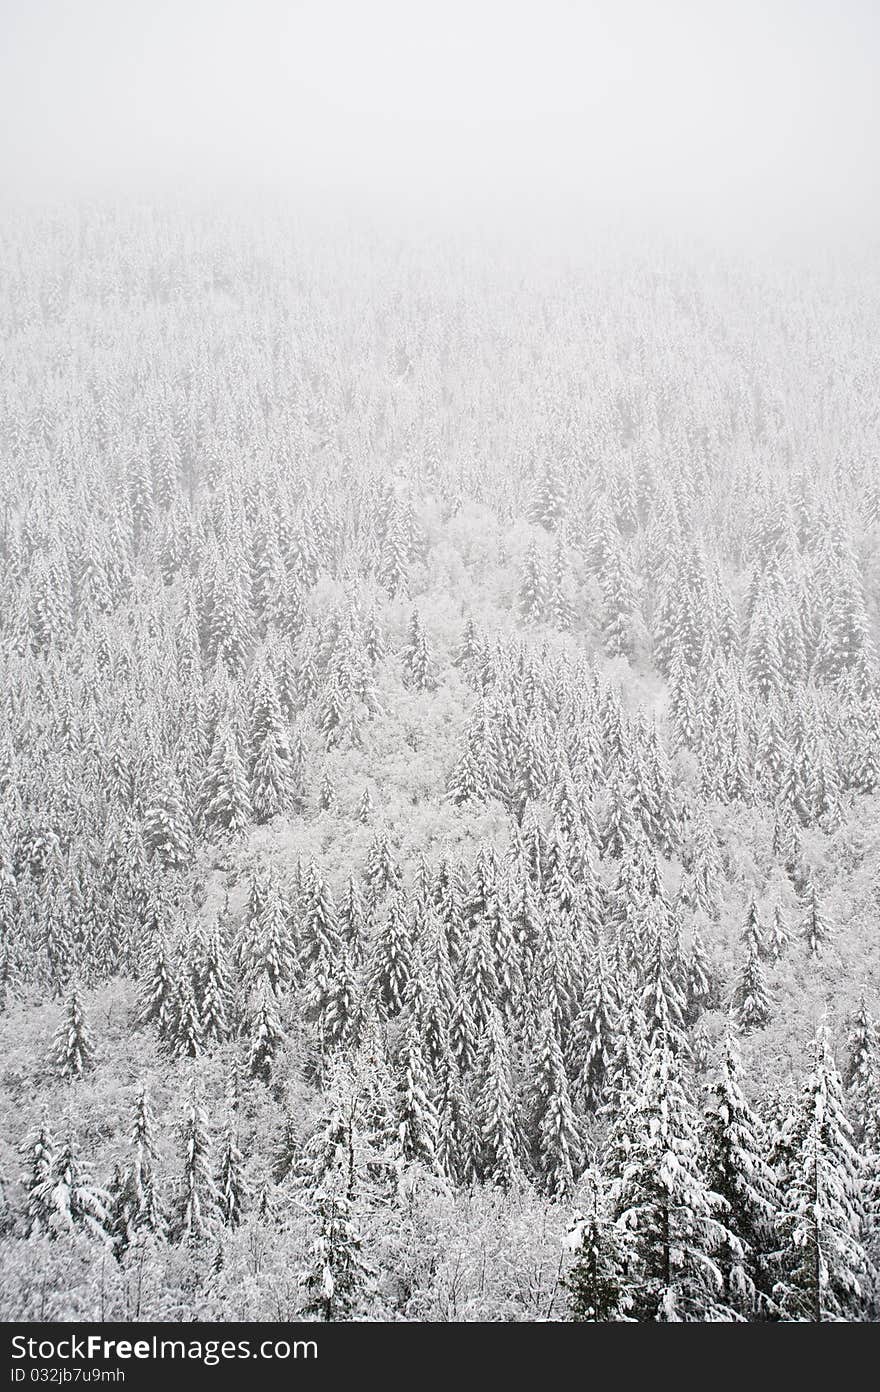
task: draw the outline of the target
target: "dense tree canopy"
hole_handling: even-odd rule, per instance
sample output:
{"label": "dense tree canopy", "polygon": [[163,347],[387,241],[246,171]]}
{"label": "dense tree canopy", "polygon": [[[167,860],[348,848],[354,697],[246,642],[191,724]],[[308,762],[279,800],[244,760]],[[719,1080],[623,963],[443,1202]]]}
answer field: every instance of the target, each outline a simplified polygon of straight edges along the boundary
{"label": "dense tree canopy", "polygon": [[328,237],[282,211],[93,205],[4,218],[0,470],[0,1193],[0,1302],[11,1318],[95,1317],[98,1281],[106,1317],[706,1320],[869,1320],[878,1314],[880,782],[878,371],[880,300],[874,267],[819,265],[799,276],[778,259],[600,242],[565,264],[511,243],[464,248],[339,228]]}

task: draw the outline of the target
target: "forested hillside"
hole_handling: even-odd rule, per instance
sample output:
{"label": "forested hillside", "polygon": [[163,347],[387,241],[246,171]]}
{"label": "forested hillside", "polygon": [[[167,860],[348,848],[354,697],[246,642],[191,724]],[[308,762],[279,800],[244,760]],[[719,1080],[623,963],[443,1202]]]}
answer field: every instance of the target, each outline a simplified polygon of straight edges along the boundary
{"label": "forested hillside", "polygon": [[119,203],[3,213],[0,447],[0,1312],[6,1319],[876,1320],[880,1302],[880,669],[880,267],[876,255],[792,258],[620,235],[546,249],[523,235],[395,232],[366,222],[318,226],[278,208]]}

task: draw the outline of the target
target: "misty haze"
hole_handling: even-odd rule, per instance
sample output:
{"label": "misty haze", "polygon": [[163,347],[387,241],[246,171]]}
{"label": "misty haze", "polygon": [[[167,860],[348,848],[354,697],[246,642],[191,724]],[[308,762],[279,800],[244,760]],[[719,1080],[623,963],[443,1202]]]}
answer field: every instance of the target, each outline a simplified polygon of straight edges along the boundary
{"label": "misty haze", "polygon": [[0,86],[0,1318],[7,1322],[334,1322],[875,1322],[880,1314],[880,209],[878,202],[880,11],[866,3],[395,3],[2,1]]}

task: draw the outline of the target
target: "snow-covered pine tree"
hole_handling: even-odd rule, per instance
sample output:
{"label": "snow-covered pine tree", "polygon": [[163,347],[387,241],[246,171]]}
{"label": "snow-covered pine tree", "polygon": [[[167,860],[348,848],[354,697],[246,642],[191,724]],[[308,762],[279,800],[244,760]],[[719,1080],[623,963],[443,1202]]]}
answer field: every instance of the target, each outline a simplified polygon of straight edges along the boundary
{"label": "snow-covered pine tree", "polygon": [[790,932],[781,906],[778,902],[774,907],[767,948],[769,958],[772,963],[778,962],[786,952],[790,939]]}
{"label": "snow-covered pine tree", "polygon": [[783,1193],[777,1223],[781,1252],[782,1275],[773,1291],[784,1321],[819,1322],[863,1319],[874,1274],[864,1248],[864,1218],[861,1195],[862,1163],[852,1143],[852,1132],[846,1114],[841,1080],[833,1057],[828,1029],[824,1024],[818,1028],[813,1044],[814,1067],[801,1093],[788,1143],[791,1164],[783,1181]]}
{"label": "snow-covered pine tree", "polygon": [[806,910],[801,924],[800,935],[806,946],[810,956],[817,957],[830,939],[830,927],[820,906],[815,887],[809,886],[806,898]]}
{"label": "snow-covered pine tree", "polygon": [[432,1078],[425,1056],[419,1012],[414,1001],[406,1011],[398,1067],[400,1081],[399,1096],[399,1127],[401,1150],[406,1161],[419,1161],[433,1170],[437,1162],[438,1119],[433,1096]]}
{"label": "snow-covered pine tree", "polygon": [[60,1237],[81,1232],[105,1242],[109,1240],[109,1208],[110,1196],[106,1190],[94,1184],[90,1176],[89,1167],[76,1157],[72,1132],[69,1126],[65,1138],[58,1150],[50,1169],[41,1183],[31,1195],[35,1211],[39,1212],[49,1236]]}
{"label": "snow-covered pine tree", "polygon": [[166,1231],[163,1205],[158,1190],[154,1167],[158,1155],[155,1139],[155,1123],[148,1096],[146,1085],[142,1083],[138,1088],[133,1112],[130,1139],[132,1154],[130,1170],[131,1177],[132,1221],[135,1232],[148,1232],[162,1237]]}
{"label": "snow-covered pine tree", "polygon": [[20,1179],[26,1194],[25,1224],[28,1236],[43,1233],[49,1230],[51,1213],[51,1180],[54,1173],[56,1157],[56,1143],[50,1127],[47,1110],[44,1110],[40,1123],[22,1142],[19,1153],[25,1167]]}
{"label": "snow-covered pine tree", "polygon": [[56,1036],[55,1058],[60,1075],[68,1081],[80,1078],[94,1066],[94,1046],[87,1021],[79,987],[75,984],[68,998],[64,1018]]}
{"label": "snow-covered pine tree", "polygon": [[733,1031],[727,1027],[718,1072],[708,1088],[708,1105],[704,1116],[701,1137],[702,1168],[710,1187],[728,1203],[724,1222],[739,1238],[739,1246],[729,1252],[722,1248],[716,1258],[724,1279],[726,1302],[746,1320],[767,1314],[772,1285],[770,1255],[775,1248],[774,1223],[780,1199],[774,1174],[766,1158],[768,1146],[763,1126],[744,1095],[742,1068]]}
{"label": "snow-covered pine tree", "polygon": [[627,1278],[628,1238],[626,1231],[613,1221],[607,1181],[599,1167],[592,1166],[583,1177],[580,1188],[582,1196],[581,1208],[576,1211],[563,1242],[564,1249],[574,1254],[574,1259],[564,1278],[564,1285],[569,1295],[572,1319],[577,1322],[619,1322],[628,1320],[633,1301],[630,1284]]}
{"label": "snow-covered pine tree", "polygon": [[223,1135],[218,1169],[216,1177],[217,1203],[220,1219],[224,1225],[230,1228],[236,1228],[241,1224],[250,1194],[244,1171],[244,1160],[239,1146],[237,1117],[233,1109]]}
{"label": "snow-covered pine tree", "polygon": [[549,582],[543,555],[534,537],[530,542],[525,555],[520,583],[519,600],[521,611],[526,619],[538,623],[543,622],[546,614],[548,602]]}
{"label": "snow-covered pine tree", "polygon": [[544,1009],[538,1023],[538,1036],[531,1099],[535,1130],[534,1140],[536,1165],[542,1189],[552,1198],[564,1198],[571,1194],[583,1161],[583,1143],[571,1101],[569,1084],[555,1023],[549,1009]]}
{"label": "snow-covered pine tree", "polygon": [[206,770],[199,792],[199,814],[202,828],[209,835],[226,832],[236,834],[242,832],[250,823],[253,811],[246,774],[236,734],[229,720],[219,722],[213,741]]}
{"label": "snow-covered pine tree", "polygon": [[147,968],[141,979],[137,1023],[142,1026],[154,1024],[161,1042],[168,1042],[172,1035],[178,1011],[178,988],[176,968],[166,940],[163,934],[153,944]]}
{"label": "snow-covered pine tree", "polygon": [[762,1028],[769,1021],[772,1010],[772,999],[762,964],[754,941],[749,942],[745,960],[735,985],[732,1001],[739,1027],[744,1031]]}
{"label": "snow-covered pine tree", "polygon": [[403,655],[404,674],[406,683],[415,690],[422,692],[429,690],[433,684],[432,665],[426,635],[418,610],[413,610],[410,621],[407,640]]}
{"label": "snow-covered pine tree", "polygon": [[164,867],[170,869],[184,869],[190,865],[193,853],[192,822],[179,782],[172,768],[167,764],[158,776],[143,814],[143,832],[144,844],[148,854],[155,856]]}
{"label": "snow-covered pine tree", "polygon": [[880,1039],[877,1026],[868,1008],[863,994],[853,1020],[847,1044],[847,1061],[843,1077],[855,1139],[861,1141],[880,1102]]}
{"label": "snow-covered pine tree", "polygon": [[508,1188],[521,1173],[521,1138],[515,1110],[508,1043],[500,1014],[492,1005],[482,1036],[477,1059],[477,1081],[474,1096],[475,1114],[479,1140],[479,1168],[482,1180]]}
{"label": "snow-covered pine tree", "polygon": [[180,1138],[183,1155],[183,1173],[175,1197],[171,1236],[179,1243],[204,1241],[214,1235],[219,1221],[219,1196],[212,1172],[211,1157],[211,1139],[204,1108],[193,1078],[180,1130]]}
{"label": "snow-covered pine tree", "polygon": [[306,1265],[298,1277],[304,1294],[303,1314],[328,1322],[355,1319],[368,1312],[373,1283],[373,1270],[364,1259],[362,1251],[363,1242],[350,1200],[341,1192],[328,1193],[319,1188],[312,1194],[311,1203],[318,1225],[318,1232],[311,1246]]}
{"label": "snow-covered pine tree", "polygon": [[665,1322],[723,1320],[735,1317],[725,1298],[724,1279],[718,1260],[721,1253],[741,1258],[741,1245],[725,1223],[727,1206],[723,1198],[710,1188],[699,1165],[699,1121],[688,1092],[680,1058],[661,1034],[650,1051],[643,1080],[627,1101],[632,1115],[628,1129],[631,1147],[612,1169],[614,1219],[629,1239],[631,1255],[627,1272],[633,1282],[633,1317],[639,1320]]}
{"label": "snow-covered pine tree", "polygon": [[248,1071],[251,1077],[257,1078],[266,1083],[270,1081],[274,1058],[283,1040],[283,1031],[277,1014],[273,996],[265,984],[261,989],[253,1019],[247,1062]]}

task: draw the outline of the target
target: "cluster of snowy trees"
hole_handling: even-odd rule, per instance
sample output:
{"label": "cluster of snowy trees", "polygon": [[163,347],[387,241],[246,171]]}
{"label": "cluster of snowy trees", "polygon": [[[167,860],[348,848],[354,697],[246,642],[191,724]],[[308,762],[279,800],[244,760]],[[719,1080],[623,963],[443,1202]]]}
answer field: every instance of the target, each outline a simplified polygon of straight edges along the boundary
{"label": "cluster of snowy trees", "polygon": [[[825,1320],[876,1318],[880,1192],[878,849],[870,837],[880,790],[880,680],[875,649],[880,501],[867,388],[877,316],[871,303],[818,279],[804,299],[774,270],[633,253],[566,270],[536,262],[526,292],[517,253],[457,260],[449,247],[400,248],[346,231],[325,242],[280,215],[196,217],[178,210],[90,207],[6,220],[2,234],[10,287],[0,311],[4,341],[0,554],[0,1026],[16,1060],[0,1083],[8,1146],[0,1152],[1,1288],[15,1308],[45,1318],[32,1273],[48,1261],[89,1306],[95,1252],[102,1253],[100,1304],[118,1318],[214,1307],[272,1317],[283,1267],[298,1272],[285,1315],[480,1318],[512,1318]],[[494,1239],[504,1253],[503,1294],[442,1265],[440,1231],[467,1264]],[[862,374],[816,375],[816,354],[826,348],[864,364]],[[524,1241],[537,1266],[519,1290],[513,1253]]]}

